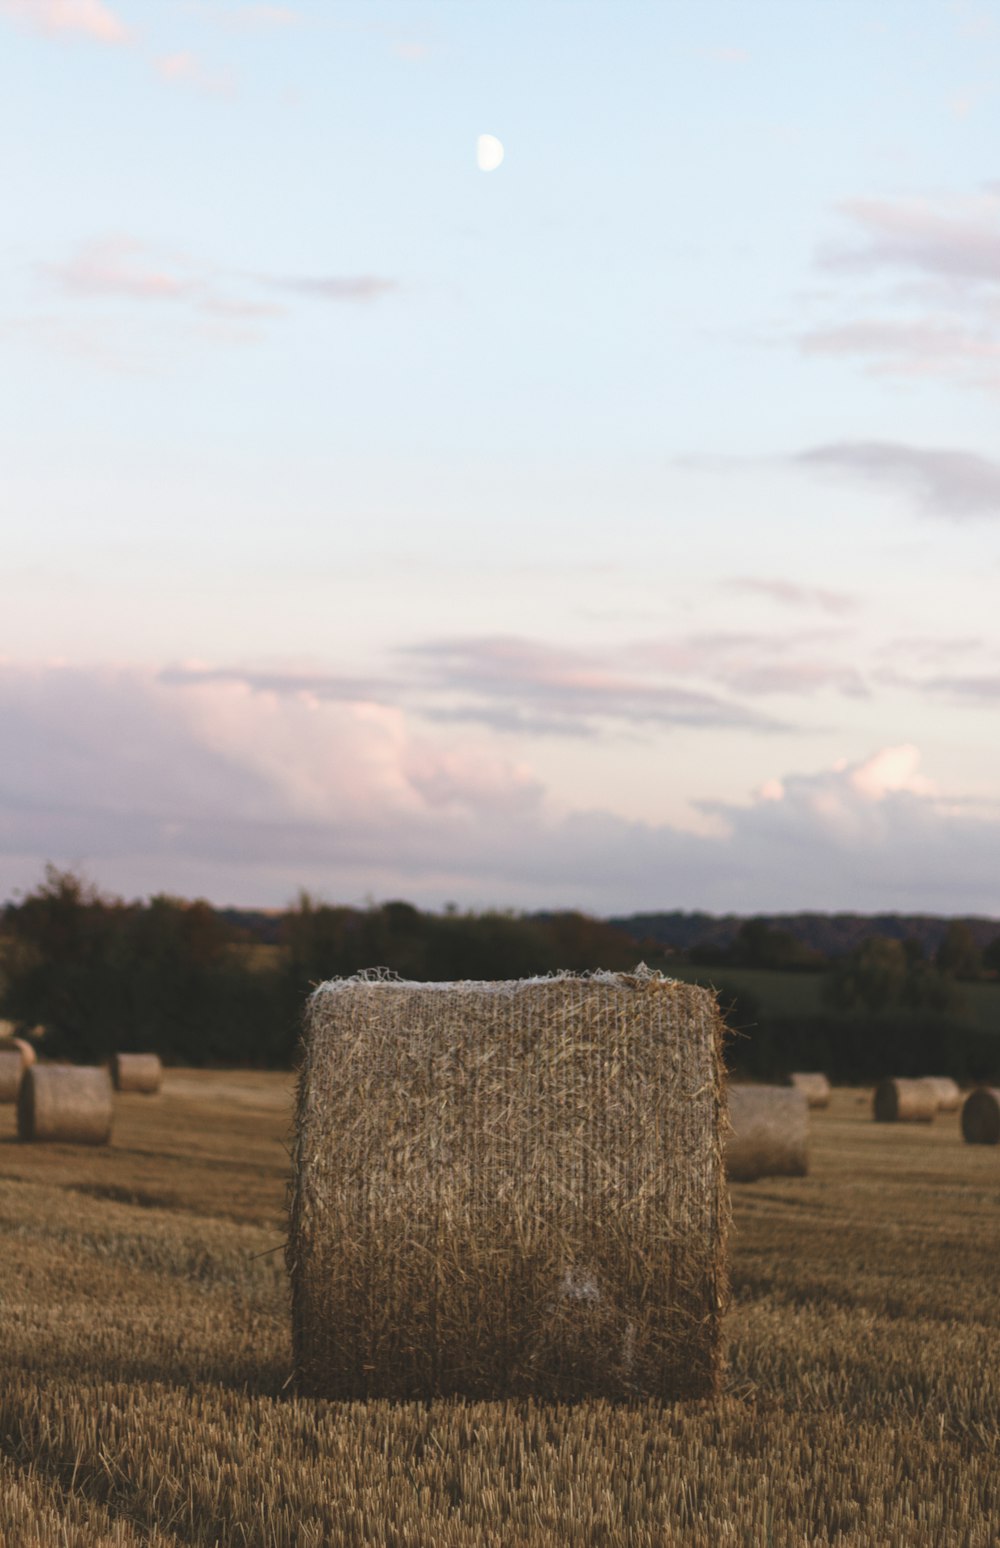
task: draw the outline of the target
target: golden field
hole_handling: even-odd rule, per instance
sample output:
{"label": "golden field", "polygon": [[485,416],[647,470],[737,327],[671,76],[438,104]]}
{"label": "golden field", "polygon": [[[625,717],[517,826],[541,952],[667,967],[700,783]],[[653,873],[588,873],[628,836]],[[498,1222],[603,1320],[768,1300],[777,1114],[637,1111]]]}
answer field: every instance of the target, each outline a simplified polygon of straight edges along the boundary
{"label": "golden field", "polygon": [[287,1293],[282,1254],[293,1079],[284,1075],[171,1071],[160,1097],[118,1097],[113,1143],[106,1151],[16,1144],[13,1107],[0,1108],[0,1360],[0,1546],[10,1548],[314,1548],[341,1544],[431,1548],[588,1548],[740,1545],[995,1548],[1000,1532],[1000,1149],[963,1146],[956,1115],[941,1115],[932,1126],[874,1126],[866,1092],[836,1091],[830,1110],[813,1112],[810,1176],[735,1186],[727,1391],[719,1403],[672,1407],[332,1404],[290,1396]]}

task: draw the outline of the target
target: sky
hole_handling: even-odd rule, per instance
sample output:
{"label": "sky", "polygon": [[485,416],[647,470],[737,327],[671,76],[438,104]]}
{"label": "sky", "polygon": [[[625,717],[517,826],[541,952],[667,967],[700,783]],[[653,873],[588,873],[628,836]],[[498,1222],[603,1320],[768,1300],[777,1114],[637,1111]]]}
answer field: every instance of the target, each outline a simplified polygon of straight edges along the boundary
{"label": "sky", "polygon": [[[304,889],[333,903],[406,898],[424,907],[882,911],[1000,914],[1000,0],[406,0],[281,0],[0,0],[0,497],[5,585],[0,613],[0,899],[31,889],[48,861],[131,898],[160,892],[280,908]],[[477,166],[478,136],[502,142],[500,166]]]}

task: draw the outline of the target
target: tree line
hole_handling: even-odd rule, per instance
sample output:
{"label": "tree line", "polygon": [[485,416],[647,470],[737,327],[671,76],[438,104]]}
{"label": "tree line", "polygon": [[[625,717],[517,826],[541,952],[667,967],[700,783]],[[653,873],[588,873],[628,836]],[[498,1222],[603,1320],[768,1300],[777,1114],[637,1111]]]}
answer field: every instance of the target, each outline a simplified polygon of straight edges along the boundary
{"label": "tree line", "polygon": [[[965,985],[1000,968],[1000,942],[982,947],[960,920],[950,923],[930,957],[920,943],[874,935],[835,962],[763,919],[745,920],[728,945],[695,946],[683,956],[613,923],[572,911],[530,915],[493,911],[428,913],[399,900],[362,909],[324,904],[305,894],[279,915],[216,909],[206,903],[161,895],[137,903],[106,895],[73,872],[49,868],[42,883],[0,916],[0,1015],[27,1030],[43,1028],[42,1050],[48,1057],[100,1062],[117,1050],[156,1051],[170,1063],[287,1067],[294,1059],[306,996],[322,980],[381,965],[415,981],[518,978],[556,971],[629,970],[641,959],[670,973],[683,960],[716,985],[731,1029],[730,1062],[747,1073],[770,1079],[792,1068],[826,1068],[837,1080],[865,1080],[885,1074],[949,1073],[961,1079],[997,1079],[1000,1035],[981,1032],[963,1015]],[[776,1014],[750,989],[725,978],[730,967],[823,974],[822,1013],[806,1015]]]}

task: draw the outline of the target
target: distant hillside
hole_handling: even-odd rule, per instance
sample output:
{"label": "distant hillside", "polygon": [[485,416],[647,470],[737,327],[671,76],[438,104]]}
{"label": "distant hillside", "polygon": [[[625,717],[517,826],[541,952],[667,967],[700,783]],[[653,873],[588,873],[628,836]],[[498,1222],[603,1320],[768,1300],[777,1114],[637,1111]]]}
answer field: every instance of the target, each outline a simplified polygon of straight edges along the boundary
{"label": "distant hillside", "polygon": [[[954,919],[935,915],[794,913],[745,916],[730,914],[718,916],[702,912],[675,911],[614,917],[609,922],[638,941],[654,941],[661,947],[684,951],[702,945],[731,946],[743,924],[751,917],[763,920],[769,927],[784,931],[806,946],[829,957],[844,956],[869,937],[879,935],[900,940],[913,939],[920,942],[926,954],[933,955]],[[967,925],[982,949],[1000,936],[1000,920],[978,917],[963,917],[960,922]]]}

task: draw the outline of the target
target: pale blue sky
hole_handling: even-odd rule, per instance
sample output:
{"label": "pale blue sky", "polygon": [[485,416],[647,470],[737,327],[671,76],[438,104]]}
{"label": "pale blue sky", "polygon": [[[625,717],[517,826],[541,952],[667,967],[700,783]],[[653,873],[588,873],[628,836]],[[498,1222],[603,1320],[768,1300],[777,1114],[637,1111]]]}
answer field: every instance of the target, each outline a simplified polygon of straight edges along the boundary
{"label": "pale blue sky", "polygon": [[[0,464],[7,586],[0,618],[0,728],[10,749],[0,781],[0,897],[34,881],[44,859],[81,864],[106,885],[277,905],[304,883],[335,899],[392,895],[484,905],[1000,908],[1000,870],[981,859],[999,837],[1000,561],[1000,5],[993,0],[780,0],[339,4],[326,0],[0,0],[0,331],[5,365]],[[489,131],[506,147],[495,173],[476,169],[476,136]]]}

